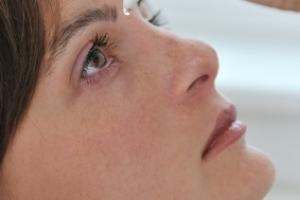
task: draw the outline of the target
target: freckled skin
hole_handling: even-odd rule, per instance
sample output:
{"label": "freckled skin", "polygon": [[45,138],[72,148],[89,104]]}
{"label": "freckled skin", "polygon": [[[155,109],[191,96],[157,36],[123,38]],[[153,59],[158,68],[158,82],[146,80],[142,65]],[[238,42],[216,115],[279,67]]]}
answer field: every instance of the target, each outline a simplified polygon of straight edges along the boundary
{"label": "freckled skin", "polygon": [[[12,200],[121,200],[211,200],[262,200],[270,188],[274,175],[273,166],[267,156],[247,146],[243,138],[210,161],[202,160],[201,153],[213,128],[219,112],[229,104],[216,90],[214,84],[218,71],[218,61],[215,51],[207,45],[199,41],[184,39],[150,25],[137,14],[133,13],[129,16],[122,15],[122,2],[118,0],[60,0],[61,20],[68,20],[92,6],[101,8],[103,4],[118,6],[119,18],[115,23],[100,23],[92,25],[70,42],[66,48],[66,53],[50,64],[53,70],[50,76],[41,75],[35,94],[28,112],[20,126],[5,158],[3,168],[3,176],[6,190],[2,196],[7,200],[9,195]],[[114,74],[92,85],[81,87],[78,79],[72,77],[72,84],[69,83],[69,76],[76,77],[70,70],[79,53],[96,32],[108,32],[118,46],[114,50],[116,55],[122,58],[122,62],[118,63]],[[189,90],[188,89],[197,76],[194,74],[210,76],[208,80]]]}

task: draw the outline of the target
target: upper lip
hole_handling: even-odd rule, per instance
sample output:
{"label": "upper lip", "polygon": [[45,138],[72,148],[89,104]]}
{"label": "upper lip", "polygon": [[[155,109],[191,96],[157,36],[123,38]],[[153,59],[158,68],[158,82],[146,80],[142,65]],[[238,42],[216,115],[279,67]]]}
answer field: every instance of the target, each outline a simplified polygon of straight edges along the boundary
{"label": "upper lip", "polygon": [[210,146],[213,144],[216,139],[216,138],[222,134],[231,127],[234,122],[236,121],[237,115],[236,109],[234,105],[230,105],[229,108],[227,108],[221,111],[217,118],[215,127],[209,137],[205,147],[203,151],[202,156],[203,157],[207,154],[210,149]]}

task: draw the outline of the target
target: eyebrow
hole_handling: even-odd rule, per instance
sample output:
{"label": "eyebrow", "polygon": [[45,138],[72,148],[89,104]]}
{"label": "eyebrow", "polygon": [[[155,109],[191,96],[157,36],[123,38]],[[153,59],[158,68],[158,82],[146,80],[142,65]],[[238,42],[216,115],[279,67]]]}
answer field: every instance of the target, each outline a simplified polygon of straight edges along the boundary
{"label": "eyebrow", "polygon": [[104,5],[101,9],[97,8],[97,9],[88,10],[79,15],[69,22],[64,22],[62,26],[55,35],[52,43],[50,49],[51,54],[53,57],[58,56],[60,55],[65,48],[69,42],[71,38],[72,38],[79,32],[84,28],[88,26],[93,23],[100,22],[113,22],[117,21],[118,17],[117,8],[113,6]]}

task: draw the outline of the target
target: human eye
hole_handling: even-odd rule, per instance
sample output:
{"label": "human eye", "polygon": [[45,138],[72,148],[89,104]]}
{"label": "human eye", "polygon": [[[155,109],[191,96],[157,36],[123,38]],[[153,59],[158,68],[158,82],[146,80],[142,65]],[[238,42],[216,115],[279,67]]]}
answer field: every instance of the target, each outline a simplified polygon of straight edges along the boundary
{"label": "human eye", "polygon": [[152,6],[151,6],[147,0],[138,0],[136,4],[136,6],[141,15],[150,23],[155,26],[162,27],[160,26],[165,26],[167,23],[165,18],[163,17],[162,12],[161,10],[154,10]]}
{"label": "human eye", "polygon": [[110,40],[108,34],[105,34],[101,35],[97,35],[94,40],[90,48],[85,56],[81,65],[80,79],[85,82],[89,84],[95,83],[96,82],[108,75],[116,60],[115,56],[110,55],[111,48],[113,48],[113,44]]}

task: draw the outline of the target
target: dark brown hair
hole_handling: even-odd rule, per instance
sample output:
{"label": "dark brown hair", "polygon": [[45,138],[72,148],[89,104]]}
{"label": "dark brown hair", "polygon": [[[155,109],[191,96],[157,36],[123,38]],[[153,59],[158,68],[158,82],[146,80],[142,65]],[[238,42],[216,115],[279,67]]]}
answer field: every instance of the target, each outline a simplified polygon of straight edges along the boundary
{"label": "dark brown hair", "polygon": [[29,105],[36,86],[42,60],[45,50],[45,29],[38,0],[0,0],[0,167],[10,142]]}

